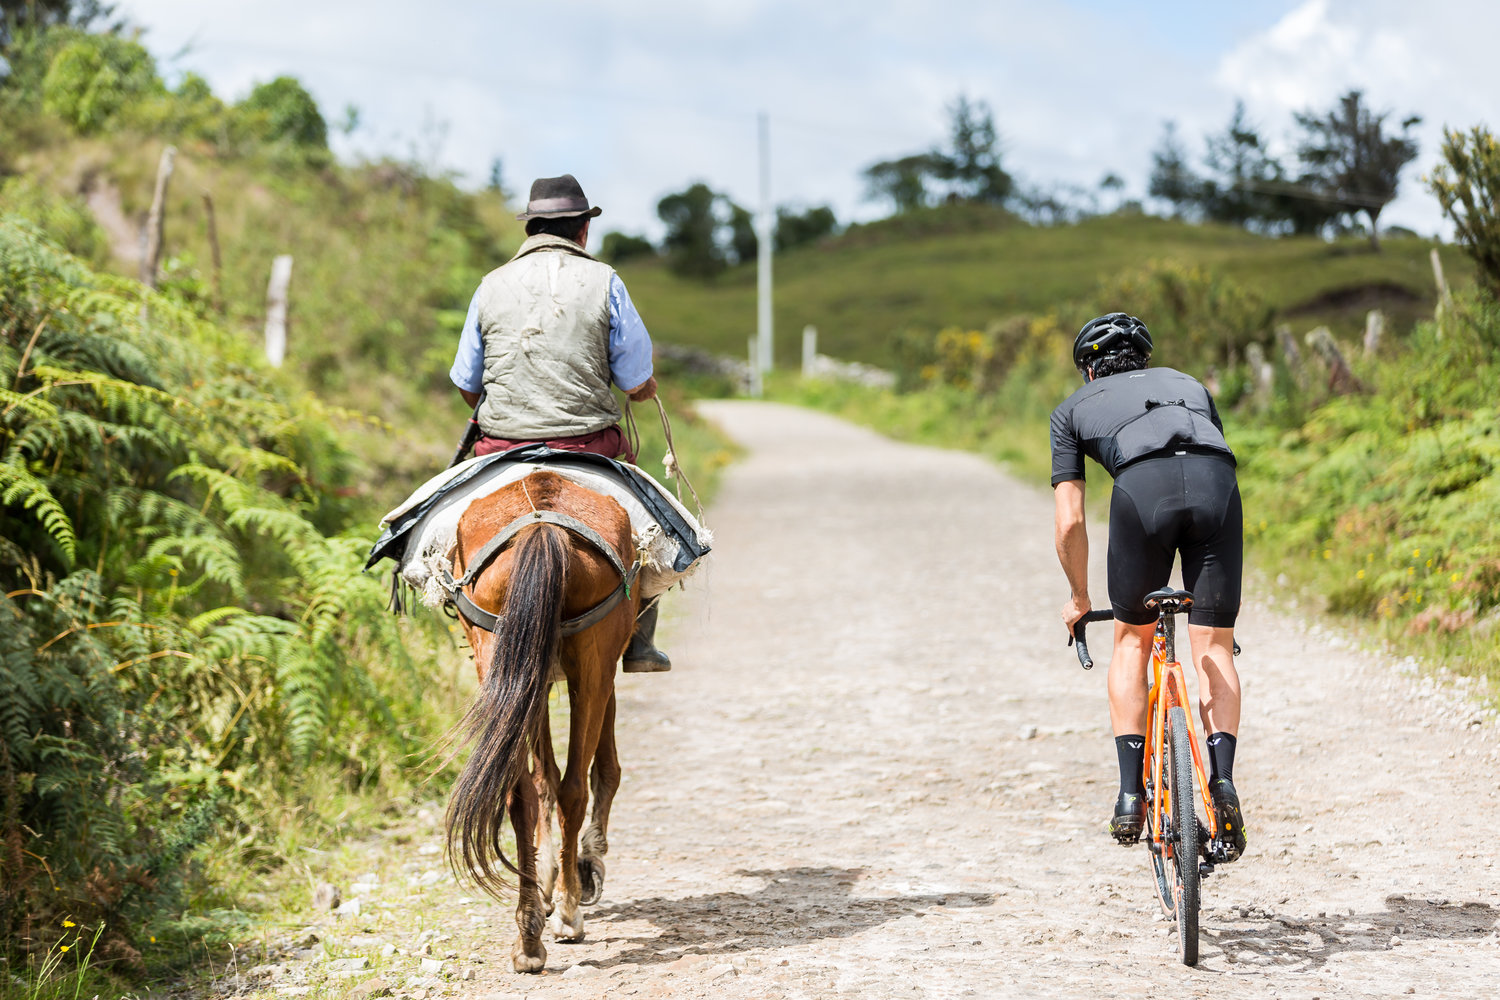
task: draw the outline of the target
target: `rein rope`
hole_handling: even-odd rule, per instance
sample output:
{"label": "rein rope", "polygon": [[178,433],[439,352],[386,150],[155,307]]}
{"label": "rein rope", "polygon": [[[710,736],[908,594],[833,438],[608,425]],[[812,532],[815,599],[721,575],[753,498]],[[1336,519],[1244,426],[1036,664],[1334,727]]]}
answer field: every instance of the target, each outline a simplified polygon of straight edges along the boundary
{"label": "rein rope", "polygon": [[680,465],[677,459],[670,422],[661,399],[657,396],[653,398],[659,414],[667,446],[667,452],[663,460],[666,477],[673,479],[679,501],[682,500],[682,485],[686,485],[695,503],[700,523],[704,520],[703,504],[695,489]]}

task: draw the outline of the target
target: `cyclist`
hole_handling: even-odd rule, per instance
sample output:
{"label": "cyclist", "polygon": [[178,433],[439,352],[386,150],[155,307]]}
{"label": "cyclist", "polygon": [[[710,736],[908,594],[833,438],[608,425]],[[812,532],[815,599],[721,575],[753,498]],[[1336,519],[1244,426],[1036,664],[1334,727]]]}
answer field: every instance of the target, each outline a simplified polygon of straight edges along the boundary
{"label": "cyclist", "polygon": [[1088,584],[1088,542],[1085,525],[1085,454],[1101,464],[1115,480],[1110,511],[1107,569],[1108,594],[1116,621],[1114,650],[1106,681],[1120,772],[1120,791],[1108,829],[1122,845],[1137,843],[1144,824],[1143,766],[1147,715],[1148,670],[1156,615],[1144,607],[1145,596],[1168,585],[1175,555],[1181,552],[1184,587],[1195,595],[1188,629],[1210,764],[1210,793],[1220,825],[1219,852],[1228,860],[1238,859],[1246,844],[1239,799],[1231,777],[1242,698],[1233,659],[1233,628],[1241,598],[1242,512],[1233,457],[1210,393],[1195,378],[1168,368],[1147,368],[1153,342],[1144,322],[1119,312],[1094,318],[1081,329],[1073,346],[1073,360],[1086,383],[1054,410],[1051,419],[1052,484],[1054,488],[1056,549],[1072,593],[1061,614],[1069,629],[1092,608]]}

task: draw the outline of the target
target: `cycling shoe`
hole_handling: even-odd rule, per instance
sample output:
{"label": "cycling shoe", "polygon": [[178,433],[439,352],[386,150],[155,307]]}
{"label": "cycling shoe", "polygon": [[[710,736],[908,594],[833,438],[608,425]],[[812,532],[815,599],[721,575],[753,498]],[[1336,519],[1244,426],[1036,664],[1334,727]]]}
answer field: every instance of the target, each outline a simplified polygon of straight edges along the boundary
{"label": "cycling shoe", "polygon": [[1129,846],[1138,843],[1144,825],[1145,813],[1145,803],[1143,794],[1120,792],[1109,825],[1109,832],[1121,846]]}
{"label": "cycling shoe", "polygon": [[1247,843],[1240,803],[1235,787],[1229,779],[1217,779],[1211,783],[1210,792],[1217,820],[1218,833],[1213,846],[1218,859],[1227,862],[1235,861],[1242,855]]}

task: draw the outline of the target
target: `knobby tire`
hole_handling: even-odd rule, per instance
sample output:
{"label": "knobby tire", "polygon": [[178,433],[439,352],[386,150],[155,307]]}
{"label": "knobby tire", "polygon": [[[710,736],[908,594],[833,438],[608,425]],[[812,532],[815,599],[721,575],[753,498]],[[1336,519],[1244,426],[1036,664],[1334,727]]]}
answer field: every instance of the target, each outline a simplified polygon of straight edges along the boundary
{"label": "knobby tire", "polygon": [[1194,770],[1190,732],[1184,709],[1178,705],[1168,711],[1167,759],[1164,763],[1170,770],[1168,795],[1172,828],[1176,835],[1172,856],[1175,881],[1176,912],[1181,960],[1185,965],[1194,966],[1198,963],[1200,898],[1199,827],[1194,808]]}

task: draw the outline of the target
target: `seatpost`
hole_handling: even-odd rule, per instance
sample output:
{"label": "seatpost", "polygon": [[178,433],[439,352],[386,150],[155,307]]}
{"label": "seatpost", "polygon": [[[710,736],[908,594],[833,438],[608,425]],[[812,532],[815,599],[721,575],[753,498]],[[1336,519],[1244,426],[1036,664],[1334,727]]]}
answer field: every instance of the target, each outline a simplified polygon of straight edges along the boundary
{"label": "seatpost", "polygon": [[1165,657],[1167,662],[1172,662],[1176,660],[1175,651],[1175,616],[1178,610],[1174,602],[1163,602],[1160,608],[1160,616],[1158,620],[1158,626],[1163,636]]}

